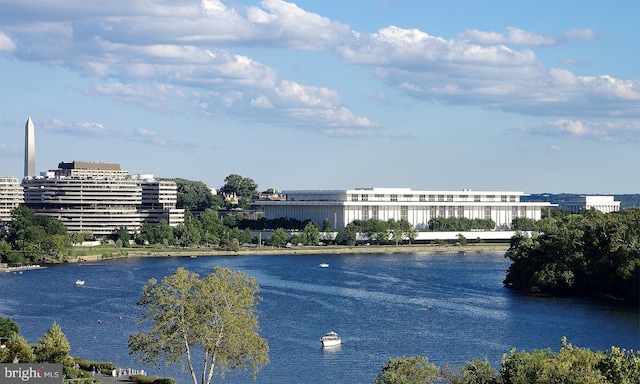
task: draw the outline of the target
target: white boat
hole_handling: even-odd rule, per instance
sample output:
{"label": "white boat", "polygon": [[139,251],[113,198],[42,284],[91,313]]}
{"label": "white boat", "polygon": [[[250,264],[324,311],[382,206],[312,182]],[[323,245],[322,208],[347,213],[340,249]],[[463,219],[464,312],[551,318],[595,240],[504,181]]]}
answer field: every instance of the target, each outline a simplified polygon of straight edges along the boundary
{"label": "white boat", "polygon": [[325,347],[332,347],[341,345],[341,339],[337,333],[333,331],[331,331],[327,333],[321,338],[322,346]]}
{"label": "white boat", "polygon": [[319,267],[325,268],[329,267],[329,264],[327,263],[322,263],[318,265],[321,266]]}
{"label": "white boat", "polygon": [[79,286],[83,286],[85,283],[85,281],[81,279],[77,279],[76,281],[76,285]]}

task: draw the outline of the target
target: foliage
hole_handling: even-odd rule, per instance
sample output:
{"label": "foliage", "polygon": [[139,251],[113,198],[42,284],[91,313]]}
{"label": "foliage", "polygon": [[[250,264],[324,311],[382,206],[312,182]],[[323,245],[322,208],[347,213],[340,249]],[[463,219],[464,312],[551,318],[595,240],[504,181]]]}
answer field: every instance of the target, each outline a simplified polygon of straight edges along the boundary
{"label": "foliage", "polygon": [[314,222],[309,222],[305,227],[303,231],[305,241],[305,245],[317,246],[320,241],[320,232],[318,227]]}
{"label": "foliage", "polygon": [[[44,255],[59,259],[65,255],[68,255],[71,249],[71,238],[62,222],[56,218],[34,214],[28,207],[21,205],[11,211],[12,218],[6,237],[6,241],[0,249],[0,253],[5,261],[14,262],[21,262],[32,261]],[[9,249],[6,248],[8,243]]]}
{"label": "foliage", "polygon": [[406,357],[392,358],[382,366],[381,371],[375,378],[375,384],[414,384],[433,383],[439,377],[439,370],[437,366],[429,363],[427,357],[417,356]]}
{"label": "foliage", "polygon": [[428,363],[427,357],[410,357],[394,358],[382,366],[381,373],[375,377],[375,384],[401,384],[443,382],[454,384],[539,384],[556,383],[579,384],[636,384],[640,382],[640,352],[612,347],[610,351],[601,351],[593,352],[588,349],[573,346],[563,337],[561,350],[557,353],[548,348],[531,352],[511,350],[503,356],[500,368],[497,374],[488,361],[483,361],[473,358],[471,362],[455,371],[446,367],[441,369]]}
{"label": "foliage", "polygon": [[496,225],[494,221],[490,219],[470,219],[462,217],[461,218],[451,217],[449,218],[437,217],[429,220],[427,224],[431,231],[461,231],[484,230],[491,230],[495,229]]}
{"label": "foliage", "polygon": [[5,344],[5,348],[0,349],[0,362],[5,363],[10,363],[16,361],[20,363],[30,363],[35,361],[35,357],[33,349],[21,335],[13,334]]}
{"label": "foliage", "polygon": [[210,188],[206,186],[203,182],[187,180],[179,178],[172,179],[177,184],[177,202],[176,207],[179,209],[184,209],[187,211],[203,211],[209,208],[218,209],[222,204],[222,200],[218,197],[213,195]]}
{"label": "foliage", "polygon": [[117,233],[117,240],[123,245],[121,246],[127,247],[129,246],[130,236],[128,229],[124,226],[120,226]]}
{"label": "foliage", "polygon": [[567,216],[561,219],[549,218],[540,221],[540,230],[531,237],[527,237],[518,231],[512,238],[506,255],[512,262],[508,269],[504,282],[505,286],[534,293],[560,295],[608,295],[625,299],[633,303],[639,303],[638,284],[640,265],[640,208],[615,213],[605,214],[594,210]]}
{"label": "foliage", "polygon": [[216,267],[215,271],[200,279],[198,275],[179,267],[173,275],[163,278],[161,283],[152,278],[143,288],[143,295],[137,305],[144,309],[140,324],[150,323],[151,327],[147,333],[135,333],[129,336],[129,346],[131,353],[137,355],[139,361],[156,365],[164,363],[168,366],[175,364],[184,365],[185,359],[194,384],[198,383],[193,358],[193,348],[200,347],[203,353],[201,384],[210,383],[214,374],[223,376],[227,372],[234,370],[251,371],[255,380],[258,371],[269,362],[267,341],[260,337],[258,321],[254,311],[260,299],[257,295],[259,288],[254,279],[241,272]]}
{"label": "foliage", "polygon": [[67,363],[69,358],[70,345],[60,326],[54,321],[48,331],[38,341],[38,343],[35,348],[35,354],[36,362],[51,363]]}
{"label": "foliage", "polygon": [[271,236],[267,241],[267,245],[272,246],[281,247],[286,245],[288,235],[287,234],[282,228],[279,228],[275,230]]}
{"label": "foliage", "polygon": [[19,334],[20,329],[18,324],[9,317],[4,317],[0,316],[0,343],[11,337],[15,334]]}
{"label": "foliage", "polygon": [[503,359],[499,377],[502,383],[547,383],[556,382],[582,384],[619,383],[637,383],[640,376],[640,353],[635,353],[612,347],[611,352],[593,352],[587,349],[574,347],[563,338],[561,351],[554,353],[549,349],[541,350],[535,350],[530,353],[526,352],[516,352],[514,348]]}
{"label": "foliage", "polygon": [[238,199],[238,205],[243,208],[246,208],[259,196],[257,184],[252,179],[243,177],[236,174],[230,174],[225,179],[225,184],[220,189],[220,191],[226,194],[234,194]]}
{"label": "foliage", "polygon": [[250,199],[256,198],[258,195],[258,187],[256,183],[250,178],[246,178],[241,176],[237,174],[231,174],[226,177],[224,181],[226,183],[220,188],[220,192],[234,194],[238,197],[242,197]]}

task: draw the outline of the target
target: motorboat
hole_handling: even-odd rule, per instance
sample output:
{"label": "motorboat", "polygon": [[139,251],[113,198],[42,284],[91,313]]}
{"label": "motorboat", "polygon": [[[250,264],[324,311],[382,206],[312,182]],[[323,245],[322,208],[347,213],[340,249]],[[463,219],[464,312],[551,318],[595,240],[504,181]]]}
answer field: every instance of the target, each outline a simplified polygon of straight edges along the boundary
{"label": "motorboat", "polygon": [[341,339],[338,334],[334,331],[331,331],[327,333],[321,338],[322,346],[325,347],[332,347],[341,345]]}
{"label": "motorboat", "polygon": [[85,283],[85,281],[81,279],[77,279],[76,282],[76,286],[83,286]]}
{"label": "motorboat", "polygon": [[327,263],[322,263],[318,265],[322,268],[326,268],[329,267],[329,264]]}

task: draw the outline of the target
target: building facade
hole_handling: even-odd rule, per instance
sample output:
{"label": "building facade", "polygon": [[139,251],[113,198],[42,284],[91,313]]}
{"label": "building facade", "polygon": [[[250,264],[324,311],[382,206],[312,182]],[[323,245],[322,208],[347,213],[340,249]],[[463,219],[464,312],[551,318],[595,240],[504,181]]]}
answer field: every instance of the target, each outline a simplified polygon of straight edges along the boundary
{"label": "building facade", "polygon": [[7,222],[11,221],[11,211],[24,202],[24,196],[23,189],[18,178],[10,177],[0,177],[0,232]]}
{"label": "building facade", "polygon": [[616,212],[620,210],[620,201],[614,201],[614,196],[579,196],[578,198],[571,201],[562,202],[560,205],[562,209],[565,209],[573,213],[578,213],[582,210],[586,210],[595,209],[604,213]]}
{"label": "building facade", "polygon": [[139,177],[133,177],[139,180],[142,193],[142,200],[140,208],[140,212],[142,216],[142,221],[152,225],[156,225],[162,221],[168,222],[169,226],[174,227],[184,222],[184,209],[177,209],[177,185],[175,182],[166,180],[157,180],[153,179],[152,175],[142,175]]}
{"label": "building facade", "polygon": [[[79,232],[90,233],[99,237],[111,235],[117,232],[121,227],[125,227],[132,234],[137,233],[144,222],[154,225],[164,220],[172,226],[176,226],[184,221],[184,210],[176,209],[177,197],[177,185],[171,181],[156,181],[152,175],[130,175],[117,164],[73,162],[74,163],[60,163],[64,167],[46,173],[42,176],[25,178],[22,182],[25,205],[36,214],[54,217],[60,220],[70,232]],[[64,164],[79,164],[79,169],[65,167]]]}
{"label": "building facade", "polygon": [[492,219],[496,224],[496,229],[508,231],[514,218],[523,217],[540,220],[542,208],[550,208],[553,204],[545,202],[521,202],[520,197],[526,195],[522,192],[490,191],[414,191],[409,188],[359,188],[348,190],[299,190],[283,191],[286,201],[260,201],[255,203],[263,206],[266,219],[286,218],[302,220],[311,220],[321,228],[324,220],[328,220],[334,229],[343,228],[352,221],[374,219],[385,221],[392,219],[397,220],[406,220],[418,230],[428,230],[428,221],[433,218]]}

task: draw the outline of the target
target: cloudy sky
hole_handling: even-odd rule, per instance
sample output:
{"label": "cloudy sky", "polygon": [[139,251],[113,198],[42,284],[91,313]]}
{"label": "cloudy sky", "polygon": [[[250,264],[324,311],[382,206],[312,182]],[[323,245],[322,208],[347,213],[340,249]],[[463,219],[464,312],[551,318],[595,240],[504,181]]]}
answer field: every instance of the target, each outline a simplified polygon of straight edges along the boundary
{"label": "cloudy sky", "polygon": [[532,193],[640,193],[640,1],[359,0],[343,1],[223,0],[0,0],[0,176],[23,176],[24,124],[30,115],[36,125],[37,171],[56,168],[59,161],[81,160],[118,163],[127,171],[202,181],[217,189],[230,173],[252,178],[261,189],[343,189],[361,187],[406,187],[423,190],[511,190]]}

